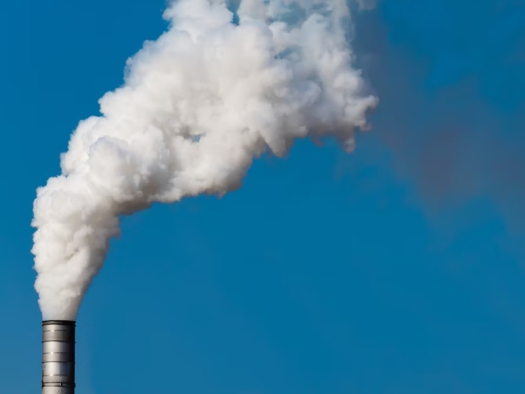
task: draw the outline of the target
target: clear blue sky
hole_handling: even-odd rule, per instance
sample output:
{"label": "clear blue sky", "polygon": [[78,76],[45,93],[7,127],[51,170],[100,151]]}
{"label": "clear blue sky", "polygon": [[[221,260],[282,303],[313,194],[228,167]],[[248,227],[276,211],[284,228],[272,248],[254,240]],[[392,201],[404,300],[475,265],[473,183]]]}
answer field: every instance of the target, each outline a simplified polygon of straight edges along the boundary
{"label": "clear blue sky", "polygon": [[[382,101],[373,119],[373,132],[359,136],[357,153],[347,156],[332,142],[320,149],[305,141],[296,145],[286,160],[263,158],[254,165],[241,189],[221,199],[202,197],[171,206],[159,206],[123,221],[123,238],[113,243],[106,265],[85,298],[78,320],[78,394],[178,393],[183,394],[468,394],[525,393],[525,154],[525,1],[515,0],[383,0],[375,10],[358,16],[356,45],[359,63]],[[33,285],[30,225],[35,188],[59,172],[59,157],[78,121],[98,112],[97,98],[121,84],[125,59],[167,28],[161,18],[164,0],[4,1],[0,7],[1,60],[0,65],[0,178],[3,182],[0,197],[0,394],[26,394],[40,392],[41,318]]]}

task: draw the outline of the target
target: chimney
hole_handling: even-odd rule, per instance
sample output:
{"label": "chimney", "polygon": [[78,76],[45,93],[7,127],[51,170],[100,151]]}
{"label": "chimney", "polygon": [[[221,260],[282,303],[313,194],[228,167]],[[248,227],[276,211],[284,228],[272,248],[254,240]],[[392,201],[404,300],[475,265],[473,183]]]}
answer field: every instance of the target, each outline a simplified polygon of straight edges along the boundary
{"label": "chimney", "polygon": [[75,394],[75,321],[50,320],[42,322],[43,330],[42,387],[42,394]]}

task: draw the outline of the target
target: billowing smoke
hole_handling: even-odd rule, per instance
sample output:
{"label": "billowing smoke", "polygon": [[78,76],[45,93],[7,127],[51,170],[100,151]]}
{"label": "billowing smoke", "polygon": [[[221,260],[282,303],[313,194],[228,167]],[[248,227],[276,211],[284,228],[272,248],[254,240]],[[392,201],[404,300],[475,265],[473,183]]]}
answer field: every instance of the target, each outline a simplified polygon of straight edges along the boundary
{"label": "billowing smoke", "polygon": [[35,285],[44,319],[75,320],[82,297],[103,264],[110,239],[119,234],[119,217],[145,209],[155,202],[171,203],[186,197],[204,193],[220,195],[239,187],[243,177],[254,159],[268,150],[278,156],[283,155],[296,138],[334,136],[349,150],[353,149],[355,128],[365,128],[367,111],[376,105],[376,98],[366,93],[360,72],[352,67],[353,54],[346,39],[351,15],[345,0],[243,0],[238,10],[238,24],[222,0],[181,0],[169,6],[164,15],[171,27],[157,41],[145,43],[144,48],[127,63],[126,84],[100,99],[101,115],[82,121],[71,137],[68,152],[61,156],[62,175],[50,179],[45,187],[39,188],[34,206],[34,241],[35,269],[39,273]]}

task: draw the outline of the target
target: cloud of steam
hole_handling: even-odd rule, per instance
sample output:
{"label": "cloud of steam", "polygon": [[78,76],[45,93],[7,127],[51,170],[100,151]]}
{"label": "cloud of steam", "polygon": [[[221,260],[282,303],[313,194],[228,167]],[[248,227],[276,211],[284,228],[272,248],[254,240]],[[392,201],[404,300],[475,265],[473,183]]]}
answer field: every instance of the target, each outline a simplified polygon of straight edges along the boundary
{"label": "cloud of steam", "polygon": [[233,16],[223,0],[181,0],[168,7],[163,16],[170,21],[170,29],[154,42],[147,42],[139,53],[129,60],[124,86],[105,95],[100,101],[102,116],[83,120],[71,137],[68,152],[61,156],[62,175],[50,179],[45,187],[39,188],[34,206],[34,245],[35,265],[38,275],[35,285],[44,319],[75,319],[82,298],[90,283],[102,266],[110,239],[119,234],[119,217],[145,209],[155,202],[170,203],[203,193],[220,195],[237,188],[254,158],[269,150],[279,156],[284,154],[296,138],[334,136],[351,151],[355,129],[366,127],[366,112],[376,105],[377,98],[366,94],[360,72],[352,67],[353,55],[344,35],[351,16],[345,0],[243,0],[238,10],[239,24],[232,24]]}
{"label": "cloud of steam", "polygon": [[368,10],[373,9],[376,5],[378,1],[379,0],[357,0],[357,2],[360,8],[364,10]]}

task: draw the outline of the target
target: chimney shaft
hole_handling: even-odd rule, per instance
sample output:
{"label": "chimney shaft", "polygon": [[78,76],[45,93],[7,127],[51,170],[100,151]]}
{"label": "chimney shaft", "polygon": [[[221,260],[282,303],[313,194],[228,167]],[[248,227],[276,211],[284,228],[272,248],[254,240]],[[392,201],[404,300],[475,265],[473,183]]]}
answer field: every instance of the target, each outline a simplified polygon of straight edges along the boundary
{"label": "chimney shaft", "polygon": [[42,322],[43,330],[42,389],[42,394],[75,394],[75,321],[50,320]]}

